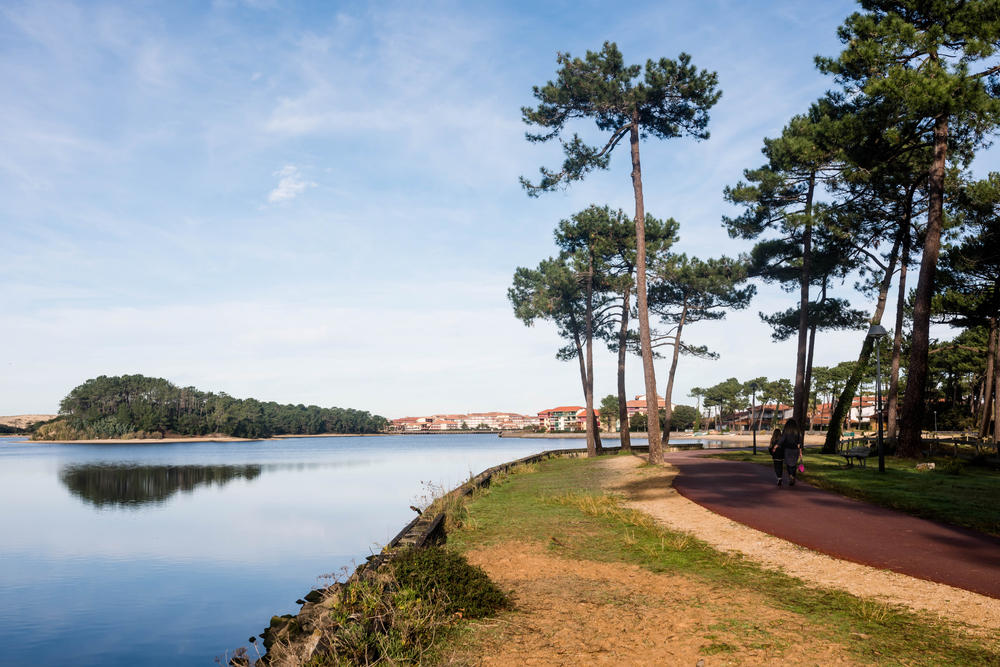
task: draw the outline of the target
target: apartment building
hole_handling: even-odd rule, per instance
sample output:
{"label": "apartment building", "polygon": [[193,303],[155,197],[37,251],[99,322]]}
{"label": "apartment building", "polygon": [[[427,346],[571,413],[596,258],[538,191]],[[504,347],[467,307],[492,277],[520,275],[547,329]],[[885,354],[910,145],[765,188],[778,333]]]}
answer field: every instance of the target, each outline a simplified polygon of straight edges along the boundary
{"label": "apartment building", "polygon": [[[636,395],[634,399],[626,402],[627,413],[630,418],[634,414],[647,414],[647,407],[646,394]],[[659,409],[666,409],[666,403],[665,399],[658,396],[657,404]],[[671,403],[672,409],[677,405],[672,403]]]}
{"label": "apartment building", "polygon": [[782,403],[756,405],[751,414],[751,410],[745,410],[734,413],[730,418],[723,421],[724,425],[731,430],[751,430],[755,424],[760,429],[769,429],[774,422],[781,424],[793,415],[793,407]]}
{"label": "apartment building", "polygon": [[[851,406],[845,419],[848,428],[876,423],[876,397],[870,395],[854,396]],[[830,424],[836,403],[824,403],[816,406],[811,415],[813,429],[828,428]]]}
{"label": "apartment building", "polygon": [[429,431],[434,432],[473,429],[484,427],[491,430],[519,430],[537,425],[539,421],[538,416],[503,412],[483,412],[463,414],[438,414],[429,416],[396,418],[390,421],[389,431],[408,433]]}

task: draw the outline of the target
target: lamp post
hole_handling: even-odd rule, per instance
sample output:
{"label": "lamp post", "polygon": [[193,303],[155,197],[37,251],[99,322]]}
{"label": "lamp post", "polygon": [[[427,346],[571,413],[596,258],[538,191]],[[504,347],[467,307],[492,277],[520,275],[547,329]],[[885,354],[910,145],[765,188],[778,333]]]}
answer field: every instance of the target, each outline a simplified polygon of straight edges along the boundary
{"label": "lamp post", "polygon": [[866,336],[873,339],[876,350],[876,408],[878,424],[878,449],[879,473],[885,473],[883,433],[881,398],[880,346],[880,339],[888,335],[887,329],[877,324],[872,324]]}
{"label": "lamp post", "polygon": [[753,455],[756,456],[757,452],[756,429],[756,423],[754,419],[755,407],[755,394],[758,388],[757,382],[751,382],[752,396],[752,407],[750,417],[752,431],[753,447]]}

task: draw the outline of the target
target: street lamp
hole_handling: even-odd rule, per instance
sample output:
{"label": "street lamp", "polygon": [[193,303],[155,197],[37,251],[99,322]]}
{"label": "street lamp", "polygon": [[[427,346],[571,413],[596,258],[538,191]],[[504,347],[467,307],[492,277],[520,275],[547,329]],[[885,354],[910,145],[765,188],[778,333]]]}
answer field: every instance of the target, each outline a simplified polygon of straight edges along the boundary
{"label": "street lamp", "polygon": [[750,415],[751,427],[752,427],[753,449],[753,455],[756,456],[757,452],[756,429],[756,422],[754,421],[755,405],[755,394],[758,388],[758,384],[755,381],[750,384],[752,391],[752,407]]}
{"label": "street lamp", "polygon": [[882,416],[881,395],[880,349],[879,343],[881,338],[888,336],[888,332],[883,326],[876,324],[872,324],[866,336],[872,338],[876,349],[876,406],[878,425],[878,447],[879,473],[885,473]]}

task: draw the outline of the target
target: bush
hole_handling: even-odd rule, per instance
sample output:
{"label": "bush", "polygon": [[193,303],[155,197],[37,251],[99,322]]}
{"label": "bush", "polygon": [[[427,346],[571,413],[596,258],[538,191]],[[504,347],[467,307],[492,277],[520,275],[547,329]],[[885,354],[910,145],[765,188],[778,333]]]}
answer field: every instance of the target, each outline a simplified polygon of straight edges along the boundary
{"label": "bush", "polygon": [[943,463],[938,469],[945,473],[953,475],[958,475],[962,474],[964,467],[963,463],[957,460],[952,459]]}
{"label": "bush", "polygon": [[77,440],[87,438],[86,433],[70,425],[65,419],[59,418],[39,426],[32,434],[32,440]]}
{"label": "bush", "polygon": [[313,667],[354,664],[423,664],[440,631],[452,624],[460,617],[483,617],[510,605],[508,597],[492,583],[481,569],[470,565],[462,556],[438,547],[407,549],[377,570],[362,569],[349,580],[309,594],[298,616],[273,617],[270,626],[264,633],[266,653],[257,664],[265,666],[302,665]]}
{"label": "bush", "polygon": [[440,547],[428,547],[423,549],[413,549],[405,551],[392,561],[393,572],[401,587],[414,589],[421,597],[442,600],[447,613],[461,615],[468,618],[479,618],[491,615],[502,609],[510,607],[510,601],[506,594],[495,585],[481,568],[469,564],[462,555]]}

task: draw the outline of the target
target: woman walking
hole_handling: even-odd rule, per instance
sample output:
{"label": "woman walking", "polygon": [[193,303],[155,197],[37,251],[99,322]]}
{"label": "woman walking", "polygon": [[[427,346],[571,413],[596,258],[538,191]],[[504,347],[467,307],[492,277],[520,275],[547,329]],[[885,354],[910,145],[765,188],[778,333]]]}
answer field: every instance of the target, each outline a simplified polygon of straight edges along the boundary
{"label": "woman walking", "polygon": [[783,472],[784,451],[777,448],[782,438],[782,430],[779,428],[775,428],[771,436],[768,451],[772,457],[772,459],[779,487],[781,483]]}
{"label": "woman walking", "polygon": [[772,436],[772,444],[770,448],[777,478],[777,486],[782,486],[783,480],[783,467],[788,472],[789,486],[795,486],[797,466],[802,457],[802,434],[794,418],[787,421],[783,431],[779,433],[777,428]]}

